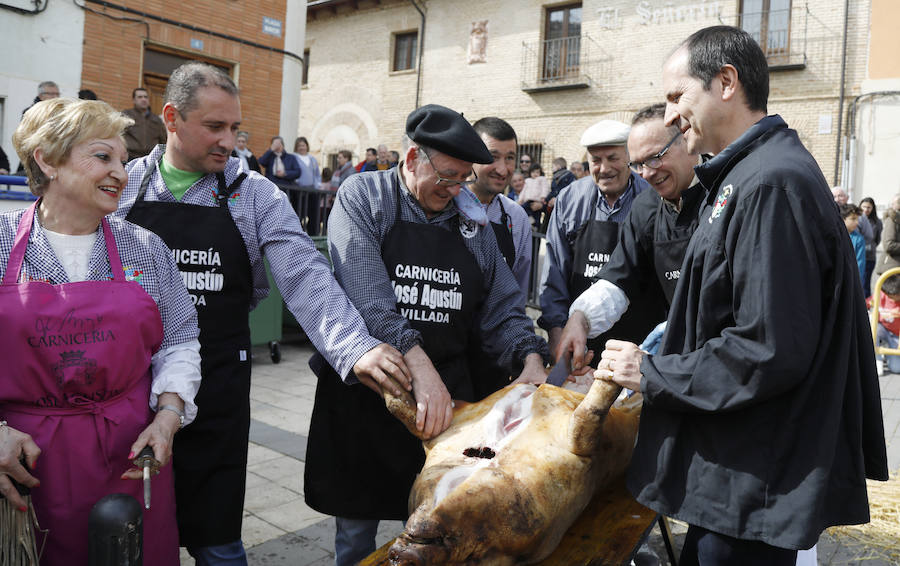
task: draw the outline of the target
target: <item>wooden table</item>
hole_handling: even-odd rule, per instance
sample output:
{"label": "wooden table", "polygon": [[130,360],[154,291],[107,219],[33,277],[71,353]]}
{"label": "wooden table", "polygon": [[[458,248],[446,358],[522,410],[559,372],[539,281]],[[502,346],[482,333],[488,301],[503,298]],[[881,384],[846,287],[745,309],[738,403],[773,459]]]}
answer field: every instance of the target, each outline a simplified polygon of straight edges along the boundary
{"label": "wooden table", "polygon": [[[634,500],[624,486],[624,478],[620,478],[598,493],[581,515],[565,534],[560,544],[550,556],[541,562],[541,566],[571,566],[576,565],[609,566],[628,565],[640,545],[650,533],[658,514]],[[388,551],[393,541],[389,541],[361,562],[359,566],[389,566]]]}

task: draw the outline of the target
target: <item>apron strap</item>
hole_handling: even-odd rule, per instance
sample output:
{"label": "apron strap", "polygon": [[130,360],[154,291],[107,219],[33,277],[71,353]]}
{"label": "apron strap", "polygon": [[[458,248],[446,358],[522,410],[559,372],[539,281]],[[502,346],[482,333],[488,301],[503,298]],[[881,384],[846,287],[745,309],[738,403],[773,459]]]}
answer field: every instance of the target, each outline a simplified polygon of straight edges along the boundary
{"label": "apron strap", "polygon": [[220,172],[216,174],[218,185],[217,201],[219,206],[227,206],[227,202],[232,192],[238,188],[247,176],[244,172],[240,173],[230,185],[226,186],[226,182],[224,173]]}
{"label": "apron strap", "polygon": [[[19,222],[16,235],[2,283],[4,285],[13,285],[17,283],[24,260],[25,253],[32,229],[35,210],[41,201],[40,199],[32,204],[23,214]],[[103,217],[101,221],[110,267],[114,280],[124,282],[124,273],[118,251],[107,219]]]}
{"label": "apron strap", "polygon": [[163,145],[163,150],[156,162],[148,166],[143,174],[138,193],[135,199],[135,203],[142,201],[149,186],[149,182],[153,172],[155,170],[156,166],[162,159],[165,153],[165,145]]}
{"label": "apron strap", "polygon": [[104,216],[101,221],[110,267],[114,280],[118,282],[125,282],[124,272],[117,246],[107,219]]}
{"label": "apron strap", "polygon": [[24,212],[19,222],[16,235],[2,283],[4,285],[14,285],[18,281],[32,227],[35,210],[42,199],[38,199]]}
{"label": "apron strap", "polygon": [[501,211],[501,223],[511,234],[512,230],[509,222],[509,218],[506,212],[501,200],[498,195],[496,198]]}

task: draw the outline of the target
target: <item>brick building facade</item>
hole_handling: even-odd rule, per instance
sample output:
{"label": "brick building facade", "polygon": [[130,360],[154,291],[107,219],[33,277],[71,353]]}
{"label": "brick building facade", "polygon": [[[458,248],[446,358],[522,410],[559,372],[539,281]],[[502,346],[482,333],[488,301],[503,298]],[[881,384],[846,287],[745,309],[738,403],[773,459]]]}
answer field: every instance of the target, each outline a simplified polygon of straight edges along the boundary
{"label": "brick building facade", "polygon": [[[310,138],[313,152],[326,158],[341,149],[350,149],[357,158],[367,147],[383,143],[400,150],[404,117],[418,104],[440,103],[461,111],[472,120],[492,114],[508,120],[546,168],[555,156],[581,160],[586,152],[577,144],[583,130],[599,119],[612,118],[627,121],[639,107],[661,100],[661,66],[673,48],[696,29],[717,24],[737,25],[756,33],[769,57],[772,80],[768,112],[781,114],[811,149],[830,182],[840,171],[838,136],[842,71],[844,75],[844,116],[847,102],[860,93],[867,69],[871,0],[848,0],[846,41],[844,37],[845,0],[587,0],[579,2],[448,0],[343,0],[313,0],[307,6],[306,46],[310,62],[300,115],[300,133]],[[406,39],[421,30],[422,18],[415,6],[422,8],[426,20],[420,68],[417,52],[409,69]]]}
{"label": "brick building facade", "polygon": [[122,0],[115,5],[134,11],[109,8],[87,2],[85,20],[82,83],[116,108],[130,108],[132,88],[143,85],[151,91],[151,110],[161,112],[163,94],[168,76],[177,65],[186,60],[202,60],[221,67],[229,73],[241,89],[243,123],[241,128],[251,132],[250,147],[258,155],[268,147],[269,138],[279,133],[284,37],[284,29],[277,34],[265,33],[262,22],[264,16],[280,22],[285,22],[286,0],[258,0],[246,2],[186,2],[175,0],[140,1]]}

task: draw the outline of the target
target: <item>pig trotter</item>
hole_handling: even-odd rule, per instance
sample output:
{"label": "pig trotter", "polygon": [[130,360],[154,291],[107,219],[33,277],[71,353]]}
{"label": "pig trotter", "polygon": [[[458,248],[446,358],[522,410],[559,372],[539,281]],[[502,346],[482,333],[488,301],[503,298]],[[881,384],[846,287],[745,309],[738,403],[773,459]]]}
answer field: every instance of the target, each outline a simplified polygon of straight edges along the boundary
{"label": "pig trotter", "polygon": [[424,440],[423,432],[416,429],[416,404],[412,394],[404,390],[400,397],[395,396],[386,389],[382,388],[382,393],[386,407],[391,414],[403,423],[409,432],[418,438]]}
{"label": "pig trotter", "polygon": [[573,454],[580,456],[591,456],[599,447],[598,440],[601,436],[605,419],[622,388],[613,382],[595,379],[589,391],[570,417],[569,424],[569,433],[570,449]]}

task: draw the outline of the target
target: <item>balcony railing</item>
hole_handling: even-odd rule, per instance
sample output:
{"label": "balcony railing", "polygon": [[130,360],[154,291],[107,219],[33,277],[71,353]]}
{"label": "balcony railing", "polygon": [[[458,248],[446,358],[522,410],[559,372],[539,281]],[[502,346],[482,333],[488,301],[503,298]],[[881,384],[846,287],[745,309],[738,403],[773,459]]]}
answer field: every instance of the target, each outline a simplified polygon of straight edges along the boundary
{"label": "balcony railing", "polygon": [[792,69],[805,67],[807,60],[807,38],[808,8],[805,3],[788,9],[757,12],[748,12],[738,15],[738,26],[748,32],[760,45],[766,55],[770,68]]}
{"label": "balcony railing", "polygon": [[545,40],[538,40],[523,43],[521,87],[526,91],[535,91],[571,88],[582,88],[590,86],[591,79],[588,73],[590,61],[590,48],[593,42],[587,35]]}

